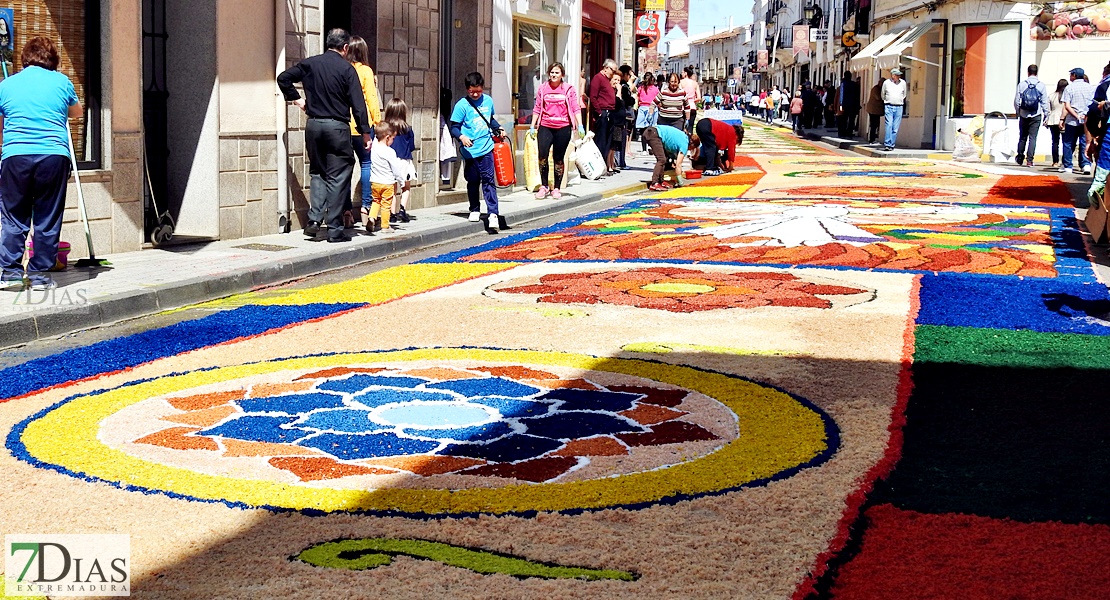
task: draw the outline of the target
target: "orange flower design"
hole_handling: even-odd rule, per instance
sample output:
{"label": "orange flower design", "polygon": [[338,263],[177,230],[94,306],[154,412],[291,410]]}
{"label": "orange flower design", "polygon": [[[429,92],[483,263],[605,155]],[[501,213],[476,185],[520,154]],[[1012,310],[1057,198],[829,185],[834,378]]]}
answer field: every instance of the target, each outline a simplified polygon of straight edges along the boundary
{"label": "orange flower design", "polygon": [[495,289],[498,293],[539,294],[538,302],[561,303],[608,304],[665,310],[682,313],[729,308],[753,308],[763,306],[818,308],[831,308],[832,304],[824,295],[855,295],[869,291],[851,287],[807,282],[791,274],[771,272],[708,272],[677,268],[658,267],[623,271],[607,271],[595,273],[550,274],[542,276],[537,284]]}

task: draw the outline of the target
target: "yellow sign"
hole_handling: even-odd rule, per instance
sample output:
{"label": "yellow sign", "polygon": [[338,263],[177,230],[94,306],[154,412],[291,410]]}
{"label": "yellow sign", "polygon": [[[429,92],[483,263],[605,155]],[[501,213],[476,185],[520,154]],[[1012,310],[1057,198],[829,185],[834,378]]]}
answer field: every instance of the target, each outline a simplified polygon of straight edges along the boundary
{"label": "yellow sign", "polygon": [[858,41],[856,39],[856,31],[844,31],[842,35],[841,41],[843,46],[848,47],[853,47],[858,45]]}
{"label": "yellow sign", "polygon": [[666,10],[666,0],[636,0],[635,5],[635,9],[639,11],[650,11],[657,10],[661,11]]}

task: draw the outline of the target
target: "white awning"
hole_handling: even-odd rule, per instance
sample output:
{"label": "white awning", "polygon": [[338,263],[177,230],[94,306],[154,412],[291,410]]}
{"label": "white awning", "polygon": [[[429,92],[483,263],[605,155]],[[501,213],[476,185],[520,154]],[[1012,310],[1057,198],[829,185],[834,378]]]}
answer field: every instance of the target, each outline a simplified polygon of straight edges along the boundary
{"label": "white awning", "polygon": [[902,53],[911,48],[917,40],[929,32],[938,23],[930,22],[911,27],[908,31],[876,55],[874,61],[877,68],[884,69],[890,69],[899,65]]}
{"label": "white awning", "polygon": [[901,36],[912,28],[907,28],[894,31],[889,31],[876,38],[853,57],[850,62],[850,69],[856,71],[866,70],[872,68],[873,59],[880,52]]}

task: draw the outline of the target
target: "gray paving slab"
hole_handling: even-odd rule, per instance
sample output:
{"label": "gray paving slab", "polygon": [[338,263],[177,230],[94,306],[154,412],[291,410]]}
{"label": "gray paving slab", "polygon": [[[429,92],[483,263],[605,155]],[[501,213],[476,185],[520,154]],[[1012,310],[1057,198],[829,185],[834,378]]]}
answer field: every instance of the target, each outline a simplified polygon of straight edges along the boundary
{"label": "gray paving slab", "polygon": [[[300,231],[249,238],[166,247],[102,256],[112,264],[107,268],[85,269],[70,268],[54,275],[59,287],[50,294],[20,290],[0,290],[0,348],[13,346],[232,295],[439,244],[484,231],[484,224],[468,222],[466,202],[410,211],[417,218],[390,234],[363,235],[360,227],[351,243],[337,244],[306,239]],[[500,213],[513,228],[530,220],[575,209],[614,195],[632,193],[643,189],[650,176],[651,158],[629,157],[630,169],[599,181],[579,180],[565,188],[562,200],[537,200],[530,192],[500,193]]]}

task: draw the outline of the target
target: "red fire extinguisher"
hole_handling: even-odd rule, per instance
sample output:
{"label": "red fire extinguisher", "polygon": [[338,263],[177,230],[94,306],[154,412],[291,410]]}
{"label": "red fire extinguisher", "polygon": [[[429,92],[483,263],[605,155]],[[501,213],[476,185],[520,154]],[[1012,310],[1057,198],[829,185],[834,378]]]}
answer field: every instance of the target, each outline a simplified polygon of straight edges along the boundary
{"label": "red fire extinguisher", "polygon": [[514,157],[511,145],[507,136],[493,136],[494,144],[493,153],[496,181],[497,187],[508,187],[516,184]]}

